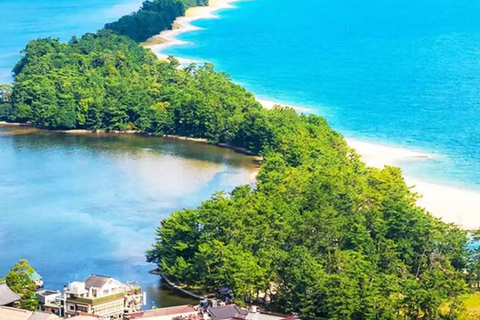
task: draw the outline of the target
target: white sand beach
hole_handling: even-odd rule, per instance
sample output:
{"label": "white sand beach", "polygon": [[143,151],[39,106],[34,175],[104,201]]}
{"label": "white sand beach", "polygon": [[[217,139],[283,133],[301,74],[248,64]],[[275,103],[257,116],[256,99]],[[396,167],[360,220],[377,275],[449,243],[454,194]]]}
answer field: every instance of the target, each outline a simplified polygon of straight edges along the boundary
{"label": "white sand beach", "polygon": [[[421,196],[417,203],[435,216],[446,222],[460,225],[466,229],[471,230],[480,228],[480,192],[442,184],[434,183],[406,175],[404,175],[407,184],[412,187],[412,190]],[[356,150],[366,164],[373,167],[382,168],[387,165],[402,167],[402,163],[414,161],[419,161],[426,160],[436,156],[424,152],[395,147],[374,143],[362,141],[346,137],[347,143]],[[271,108],[275,105],[282,105],[282,103],[264,100],[256,100],[266,108]],[[300,112],[304,112],[307,108],[291,107]]]}
{"label": "white sand beach", "polygon": [[[221,9],[229,8],[233,7],[231,3],[239,0],[210,0],[208,6],[194,7],[187,9],[185,16],[177,18],[174,22],[172,30],[166,30],[157,35],[150,38],[143,45],[142,47],[150,49],[156,54],[159,59],[164,60],[168,59],[168,55],[161,53],[165,48],[176,45],[184,45],[189,43],[176,38],[178,35],[184,33],[201,29],[192,25],[191,22],[202,19],[208,19],[217,18],[217,16],[213,13]],[[182,65],[199,62],[198,61],[181,58],[177,58]]]}
{"label": "white sand beach", "polygon": [[[446,222],[451,222],[460,225],[469,230],[480,228],[480,192],[453,186],[435,183],[416,178],[405,174],[404,176],[407,184],[413,188],[412,190],[422,196],[417,203],[435,216],[440,218]],[[421,161],[435,156],[433,155],[409,150],[360,141],[347,138],[348,144],[358,152],[366,164],[373,167],[382,168],[387,165],[402,167],[401,163],[409,161]]]}
{"label": "white sand beach", "polygon": [[[272,109],[274,106],[279,105],[286,105],[284,104],[280,104],[274,101],[269,100],[257,99],[257,100],[264,108],[268,109]],[[311,113],[311,111],[309,108],[289,105],[289,107],[294,109],[298,112]]]}
{"label": "white sand beach", "polygon": [[[413,191],[422,196],[418,201],[418,205],[424,208],[435,216],[449,222],[460,225],[467,229],[475,229],[480,228],[480,192],[460,188],[452,186],[439,184],[426,181],[406,175],[405,179],[408,185],[413,187]],[[151,49],[161,60],[169,57],[161,52],[169,46],[189,44],[176,38],[179,34],[200,29],[190,23],[195,20],[217,18],[213,13],[220,9],[232,7],[231,3],[238,0],[210,0],[210,5],[205,7],[196,7],[188,9],[184,17],[179,17],[174,23],[173,30],[167,30],[149,39],[143,46]],[[421,161],[435,156],[427,153],[362,141],[346,137],[348,144],[360,154],[364,162],[371,166],[379,168],[389,165],[402,167],[402,163],[413,161]],[[257,101],[270,110],[274,105],[285,105],[274,101],[257,99]],[[304,107],[292,106],[296,111],[310,113],[310,109]],[[179,62],[183,65],[197,61],[178,58]]]}

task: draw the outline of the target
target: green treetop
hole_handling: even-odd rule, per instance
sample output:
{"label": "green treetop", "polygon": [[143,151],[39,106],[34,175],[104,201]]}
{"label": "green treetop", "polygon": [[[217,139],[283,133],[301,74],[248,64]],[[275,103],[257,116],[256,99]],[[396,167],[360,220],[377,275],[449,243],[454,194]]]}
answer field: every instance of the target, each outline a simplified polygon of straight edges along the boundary
{"label": "green treetop", "polygon": [[35,295],[36,285],[32,279],[30,275],[35,274],[35,270],[29,265],[27,260],[21,259],[10,271],[5,277],[6,284],[11,290],[17,293],[21,296],[20,308],[23,309],[34,311],[38,308],[38,302]]}

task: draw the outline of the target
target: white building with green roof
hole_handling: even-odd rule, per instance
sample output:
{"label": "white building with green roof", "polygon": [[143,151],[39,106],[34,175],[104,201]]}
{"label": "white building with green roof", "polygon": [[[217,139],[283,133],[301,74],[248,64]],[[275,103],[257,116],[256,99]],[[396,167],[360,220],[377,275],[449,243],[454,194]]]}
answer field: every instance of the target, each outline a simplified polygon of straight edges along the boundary
{"label": "white building with green roof", "polygon": [[42,277],[34,270],[32,270],[34,271],[28,274],[30,280],[32,280],[36,285],[37,289],[39,289],[43,288],[44,285]]}

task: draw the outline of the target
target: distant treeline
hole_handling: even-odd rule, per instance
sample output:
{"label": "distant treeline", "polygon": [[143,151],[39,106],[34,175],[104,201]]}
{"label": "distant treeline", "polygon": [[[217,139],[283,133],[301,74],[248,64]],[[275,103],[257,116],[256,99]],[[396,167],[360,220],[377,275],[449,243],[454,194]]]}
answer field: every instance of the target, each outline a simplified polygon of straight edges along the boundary
{"label": "distant treeline", "polygon": [[300,115],[288,108],[263,109],[251,93],[231,81],[228,75],[215,71],[211,64],[181,68],[175,59],[165,62],[158,61],[153,53],[140,47],[134,40],[109,30],[102,30],[64,43],[50,38],[31,41],[14,69],[14,83],[0,88],[0,117],[7,121],[30,122],[36,126],[52,129],[81,129],[132,130],[159,135],[170,134],[201,138],[245,148],[266,158],[255,187],[239,186],[230,194],[218,193],[195,209],[176,211],[163,221],[157,232],[157,241],[147,255],[149,261],[158,264],[163,272],[179,282],[208,291],[214,291],[223,286],[231,287],[238,301],[270,301],[269,308],[285,312],[298,312],[303,319],[381,320],[460,319],[462,295],[480,280],[480,254],[467,248],[468,239],[465,231],[436,219],[415,204],[417,197],[407,186],[398,168],[388,167],[382,170],[367,167],[348,146],[342,136],[330,128],[324,118],[313,115]]}
{"label": "distant treeline", "polygon": [[208,0],[154,0],[150,1],[145,1],[142,6],[137,12],[124,16],[115,22],[106,24],[105,28],[113,31],[118,34],[127,36],[138,42],[142,42],[166,29],[171,29],[174,21],[177,17],[184,15],[185,11],[188,7],[208,5]]}

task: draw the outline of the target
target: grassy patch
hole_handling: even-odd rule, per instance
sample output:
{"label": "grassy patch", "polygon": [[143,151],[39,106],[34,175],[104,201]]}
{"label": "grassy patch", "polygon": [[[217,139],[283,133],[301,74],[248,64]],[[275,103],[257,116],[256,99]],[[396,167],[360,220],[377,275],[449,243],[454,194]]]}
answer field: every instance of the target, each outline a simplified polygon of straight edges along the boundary
{"label": "grassy patch", "polygon": [[464,304],[465,309],[462,315],[462,320],[480,320],[480,293],[475,293],[465,297]]}

